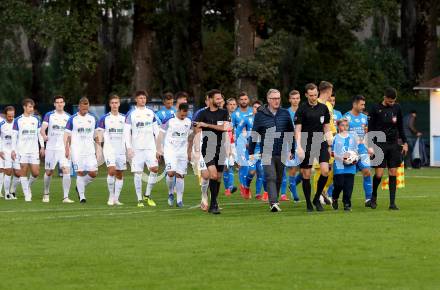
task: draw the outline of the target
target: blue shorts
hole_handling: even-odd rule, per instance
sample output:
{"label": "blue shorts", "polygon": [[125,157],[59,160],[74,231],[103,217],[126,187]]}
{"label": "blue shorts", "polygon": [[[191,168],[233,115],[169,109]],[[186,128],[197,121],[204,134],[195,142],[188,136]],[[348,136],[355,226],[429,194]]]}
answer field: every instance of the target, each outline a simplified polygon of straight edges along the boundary
{"label": "blue shorts", "polygon": [[362,171],[364,169],[369,169],[371,168],[370,161],[370,157],[368,153],[366,154],[360,154],[360,159],[356,165],[357,171]]}
{"label": "blue shorts", "polygon": [[302,162],[299,159],[299,158],[295,152],[295,155],[293,159],[287,159],[285,162],[285,166],[289,168],[293,167],[297,167]]}
{"label": "blue shorts", "polygon": [[246,147],[247,143],[247,139],[243,137],[240,136],[237,140],[236,143],[236,153],[237,151],[236,158],[236,163],[240,165],[241,166],[248,166],[249,153]]}

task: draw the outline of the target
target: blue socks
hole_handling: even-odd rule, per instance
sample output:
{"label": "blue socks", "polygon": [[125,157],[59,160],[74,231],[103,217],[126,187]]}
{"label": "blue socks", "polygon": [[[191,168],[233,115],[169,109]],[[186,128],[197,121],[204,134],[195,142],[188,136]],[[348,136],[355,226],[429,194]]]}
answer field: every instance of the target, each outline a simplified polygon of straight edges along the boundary
{"label": "blue socks", "polygon": [[283,195],[286,194],[287,182],[287,177],[286,170],[284,170],[282,180],[280,191],[282,196]]}
{"label": "blue socks", "polygon": [[296,176],[289,176],[289,185],[292,197],[295,201],[299,201],[299,197],[297,192],[296,183]]}
{"label": "blue socks", "polygon": [[246,181],[248,173],[248,166],[241,166],[239,169],[239,180],[240,184],[244,186],[246,185]]}
{"label": "blue socks", "polygon": [[364,176],[363,179],[363,186],[366,200],[371,199],[372,195],[373,188],[372,185],[372,177],[370,176]]}

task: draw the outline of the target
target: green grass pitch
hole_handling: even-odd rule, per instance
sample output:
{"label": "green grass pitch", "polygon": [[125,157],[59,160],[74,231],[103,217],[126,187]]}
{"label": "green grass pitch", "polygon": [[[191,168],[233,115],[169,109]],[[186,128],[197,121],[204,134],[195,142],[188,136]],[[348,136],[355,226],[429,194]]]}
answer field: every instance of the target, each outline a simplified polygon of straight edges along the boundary
{"label": "green grass pitch", "polygon": [[24,203],[21,192],[17,201],[0,200],[0,289],[265,289],[440,289],[440,169],[411,170],[406,172],[406,188],[398,191],[397,203],[402,210],[395,212],[388,211],[388,192],[379,192],[378,210],[363,208],[361,177],[357,175],[352,212],[334,211],[327,207],[324,213],[306,213],[304,203],[283,202],[281,213],[270,213],[266,204],[255,200],[245,201],[237,193],[228,198],[221,194],[222,214],[216,217],[192,207],[199,203],[200,190],[195,177],[191,175],[186,178],[184,201],[185,209],[169,208],[166,202],[166,186],[163,180],[153,189],[153,196],[158,204],[156,208],[137,208],[131,174],[126,177],[121,200],[126,205],[116,208],[106,206],[107,191],[104,173],[106,168],[100,168],[101,176],[87,188],[87,204],[61,205],[61,178],[53,178],[51,201],[48,205],[41,202],[42,178],[33,185],[33,203]]}

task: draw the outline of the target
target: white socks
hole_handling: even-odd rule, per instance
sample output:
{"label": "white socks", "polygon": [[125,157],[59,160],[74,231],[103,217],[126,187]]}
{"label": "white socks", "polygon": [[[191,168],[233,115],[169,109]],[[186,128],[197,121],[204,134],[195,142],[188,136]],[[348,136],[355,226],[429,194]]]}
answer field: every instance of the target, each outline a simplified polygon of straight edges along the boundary
{"label": "white socks", "polygon": [[113,202],[115,190],[115,176],[113,176],[107,175],[107,185],[109,193],[109,200],[112,200]]}
{"label": "white socks", "polygon": [[166,182],[168,189],[168,195],[173,195],[174,191],[175,181],[175,177],[171,177],[167,175],[166,176]]}
{"label": "white socks", "polygon": [[68,174],[63,174],[63,178],[62,182],[63,186],[63,193],[64,199],[68,198],[71,184],[71,180],[70,173],[66,173]]}
{"label": "white socks", "polygon": [[4,186],[5,194],[9,194],[10,193],[11,181],[12,177],[7,175],[5,175],[4,178]]}
{"label": "white socks", "polygon": [[12,185],[10,191],[10,192],[15,193],[17,188],[17,186],[20,182],[20,177],[18,177],[14,175],[13,174],[12,181]]}
{"label": "white socks", "polygon": [[141,201],[142,199],[142,173],[134,173],[134,181],[135,189],[138,201]]}
{"label": "white socks", "polygon": [[183,198],[184,184],[184,180],[185,179],[176,177],[176,181],[175,183],[177,198],[177,203],[182,202]]}
{"label": "white socks", "polygon": [[120,194],[122,190],[123,184],[123,179],[118,179],[116,178],[115,182],[114,197],[115,201],[118,201],[119,199]]}
{"label": "white socks", "polygon": [[44,177],[44,194],[47,195],[49,194],[50,190],[50,188],[51,176],[48,176],[45,172]]}
{"label": "white socks", "polygon": [[146,193],[145,191],[145,196],[150,196],[153,187],[156,182],[157,177],[157,173],[151,172],[150,171],[147,184]]}
{"label": "white socks", "polygon": [[24,192],[25,197],[29,196],[30,192],[29,187],[29,181],[27,177],[20,177],[20,181],[22,186],[23,194]]}
{"label": "white socks", "polygon": [[31,194],[31,187],[34,182],[38,178],[31,175],[30,176],[28,180],[29,191]]}
{"label": "white socks", "polygon": [[0,195],[1,195],[4,182],[4,177],[5,175],[3,171],[1,174],[0,172]]}
{"label": "white socks", "polygon": [[85,199],[85,190],[86,186],[95,178],[93,178],[88,174],[84,176],[77,176],[77,187],[80,197],[80,199]]}
{"label": "white socks", "polygon": [[208,203],[208,193],[207,193],[209,185],[209,179],[207,179],[201,178],[201,190],[202,194],[201,199],[202,197],[202,202],[207,203]]}

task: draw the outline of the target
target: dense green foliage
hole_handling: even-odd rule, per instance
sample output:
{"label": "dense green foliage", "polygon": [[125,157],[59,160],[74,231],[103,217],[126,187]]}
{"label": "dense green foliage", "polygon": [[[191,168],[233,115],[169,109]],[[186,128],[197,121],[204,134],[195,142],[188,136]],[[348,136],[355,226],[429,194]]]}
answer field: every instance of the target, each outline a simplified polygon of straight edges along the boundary
{"label": "dense green foliage", "polygon": [[[87,94],[97,101],[101,101],[112,92],[126,97],[132,93],[134,68],[131,43],[133,5],[149,5],[153,7],[150,14],[144,15],[144,21],[154,33],[151,68],[153,77],[151,92],[156,96],[165,91],[191,90],[190,77],[191,56],[189,22],[198,21],[189,7],[190,1],[152,1],[147,4],[137,1],[124,0],[86,1],[39,1],[5,0],[0,2],[0,24],[3,29],[0,39],[0,101],[17,101],[27,94],[47,102],[54,93],[62,93],[75,100],[81,95]],[[351,95],[360,93],[373,98],[379,98],[385,86],[391,85],[400,89],[402,95],[414,99],[412,90],[415,80],[408,77],[408,66],[402,54],[401,40],[397,35],[400,1],[391,0],[383,1],[366,0],[346,1],[295,1],[279,0],[275,1],[253,1],[254,10],[249,20],[254,23],[263,16],[269,29],[269,38],[255,49],[255,55],[248,58],[234,57],[234,1],[202,1],[202,28],[200,37],[203,43],[201,82],[202,91],[215,87],[220,88],[229,96],[237,93],[236,78],[245,77],[255,80],[260,97],[269,87],[278,87],[285,93],[294,88],[301,90],[307,82],[330,81],[334,83],[338,96],[342,99],[348,99]],[[359,40],[354,33],[365,28],[368,18],[373,19],[372,36],[365,40]],[[387,28],[380,26],[385,22]]]}

